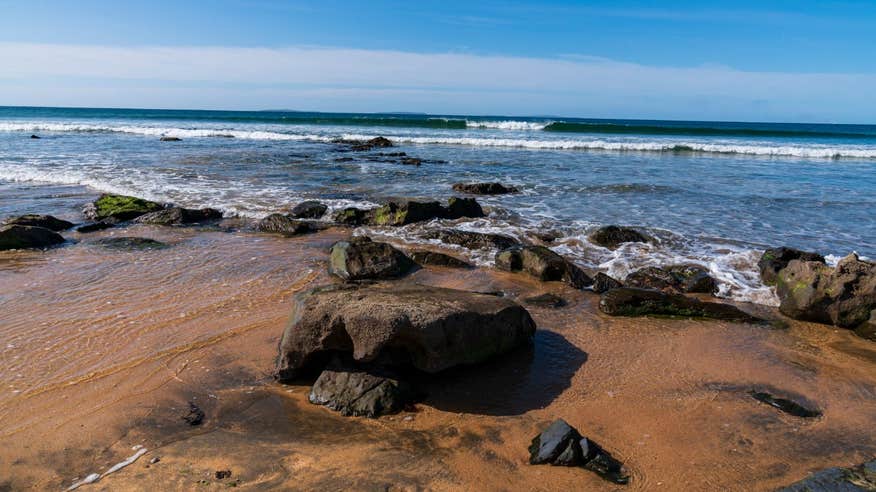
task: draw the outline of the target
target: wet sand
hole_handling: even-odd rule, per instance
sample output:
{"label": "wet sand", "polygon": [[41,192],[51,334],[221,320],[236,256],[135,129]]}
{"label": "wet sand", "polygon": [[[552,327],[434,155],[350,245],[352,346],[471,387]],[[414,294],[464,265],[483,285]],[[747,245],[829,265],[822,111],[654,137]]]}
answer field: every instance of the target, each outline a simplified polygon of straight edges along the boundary
{"label": "wet sand", "polygon": [[[91,473],[102,473],[143,446],[148,450],[136,463],[78,490],[185,490],[234,486],[256,490],[770,490],[795,481],[822,467],[857,464],[876,455],[871,425],[876,421],[876,345],[843,330],[792,321],[786,329],[720,322],[610,318],[597,311],[598,296],[556,283],[539,283],[524,276],[481,269],[465,271],[429,267],[401,280],[479,291],[501,290],[513,298],[554,291],[570,302],[560,309],[528,307],[539,327],[533,350],[519,350],[485,365],[451,371],[430,384],[428,397],[412,411],[378,419],[346,418],[307,402],[307,383],[284,386],[271,379],[277,342],[290,313],[293,294],[332,281],[325,272],[328,246],[350,233],[339,228],[297,238],[140,226],[82,236],[80,243],[42,252],[0,252],[0,490],[62,490]],[[527,447],[534,434],[560,416],[622,460],[632,476],[629,486],[613,485],[582,469],[527,465]],[[752,388],[794,396],[816,405],[824,414],[815,420],[792,417],[750,398]],[[106,250],[93,241],[114,234],[152,237],[173,245],[163,250],[132,252]],[[203,425],[193,428],[182,421],[191,400],[205,411]],[[771,308],[742,304],[742,309],[778,318]],[[232,470],[231,478],[216,479],[217,470]]]}

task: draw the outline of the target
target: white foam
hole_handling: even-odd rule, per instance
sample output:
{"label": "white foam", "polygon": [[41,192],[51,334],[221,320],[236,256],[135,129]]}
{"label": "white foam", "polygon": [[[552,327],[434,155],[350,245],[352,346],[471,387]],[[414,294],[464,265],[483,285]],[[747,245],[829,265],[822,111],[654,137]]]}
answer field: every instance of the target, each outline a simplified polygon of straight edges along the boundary
{"label": "white foam", "polygon": [[506,120],[501,121],[466,121],[467,128],[483,128],[488,129],[537,131],[542,130],[550,124],[550,122],[533,122]]}
{"label": "white foam", "polygon": [[68,488],[67,491],[71,491],[76,489],[83,485],[97,482],[101,479],[133,463],[148,451],[141,446],[136,452],[136,453],[125,460],[114,465],[105,472],[101,474],[93,473],[89,475],[84,479],[75,483]]}

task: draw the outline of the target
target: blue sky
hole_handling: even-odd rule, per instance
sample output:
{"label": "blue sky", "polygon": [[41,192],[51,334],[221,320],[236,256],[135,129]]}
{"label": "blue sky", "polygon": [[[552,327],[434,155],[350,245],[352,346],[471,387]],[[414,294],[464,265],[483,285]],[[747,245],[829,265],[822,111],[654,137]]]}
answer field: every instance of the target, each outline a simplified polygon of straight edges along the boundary
{"label": "blue sky", "polygon": [[208,2],[22,1],[0,1],[0,104],[248,109],[282,108],[335,111],[421,111],[437,113],[528,114],[605,117],[787,121],[876,122],[876,1],[840,2],[808,1],[643,1],[581,2],[335,1],[303,2],[224,0]]}

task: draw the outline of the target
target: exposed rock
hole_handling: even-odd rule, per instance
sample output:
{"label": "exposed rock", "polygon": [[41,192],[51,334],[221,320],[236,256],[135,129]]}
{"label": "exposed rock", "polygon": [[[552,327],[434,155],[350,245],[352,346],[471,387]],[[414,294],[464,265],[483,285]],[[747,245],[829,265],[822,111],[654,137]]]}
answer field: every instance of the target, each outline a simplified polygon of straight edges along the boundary
{"label": "exposed rock", "polygon": [[37,135],[33,134],[28,138],[33,139],[40,139],[41,137]]}
{"label": "exposed rock", "polygon": [[457,183],[452,186],[453,191],[471,194],[486,195],[493,195],[514,193],[519,192],[517,188],[503,185],[497,182],[487,182],[483,183]]}
{"label": "exposed rock", "polygon": [[579,466],[593,471],[605,479],[620,484],[628,484],[629,478],[623,471],[623,464],[593,441],[581,436],[579,432],[562,419],[558,419],[554,422],[544,431],[533,439],[529,447],[530,457],[530,464],[549,464],[557,466]]}
{"label": "exposed rock", "polygon": [[421,285],[392,284],[357,287],[315,289],[297,297],[294,320],[285,330],[281,340],[277,371],[279,380],[290,380],[302,371],[324,362],[327,354],[338,352],[351,355],[353,360],[363,365],[411,367],[429,373],[435,373],[455,366],[478,363],[522,345],[530,343],[535,332],[535,323],[525,309],[512,301],[495,296]]}
{"label": "exposed rock", "polygon": [[75,230],[80,233],[87,233],[99,231],[114,227],[115,225],[114,221],[101,221],[78,226]]}
{"label": "exposed rock", "polygon": [[356,237],[346,241],[339,241],[332,246],[330,257],[329,272],[347,281],[396,278],[404,275],[415,266],[414,262],[403,253],[387,243],[374,242],[369,237]]}
{"label": "exposed rock", "polygon": [[566,305],[566,301],[563,298],[551,293],[544,293],[539,295],[525,298],[522,300],[527,304],[543,307],[558,308]]}
{"label": "exposed rock", "polygon": [[165,142],[178,142],[182,140],[182,139],[178,137],[167,136],[163,136],[158,140]]}
{"label": "exposed rock", "polygon": [[280,214],[272,214],[258,221],[256,229],[261,232],[280,234],[286,236],[292,236],[314,232],[318,230],[317,226],[310,222],[290,218],[289,216]]}
{"label": "exposed rock", "polygon": [[446,209],[437,201],[425,202],[421,202],[410,200],[406,201],[390,202],[374,210],[371,221],[374,225],[391,226],[398,226],[440,218],[446,215]]}
{"label": "exposed rock", "polygon": [[382,137],[376,137],[366,141],[362,142],[363,141],[351,142],[351,150],[358,151],[366,151],[371,150],[375,148],[386,148],[395,146],[389,139]]}
{"label": "exposed rock", "polygon": [[134,197],[108,194],[104,194],[93,203],[88,205],[83,212],[88,217],[93,220],[98,220],[110,218],[121,221],[131,220],[145,214],[160,210],[164,207],[160,204]]}
{"label": "exposed rock", "polygon": [[370,372],[334,361],[322,372],[314,384],[309,395],[309,401],[314,404],[323,405],[346,416],[362,416],[373,418],[387,414],[396,413],[415,400],[416,393],[408,383],[383,371]]}
{"label": "exposed rock", "polygon": [[713,294],[717,292],[718,288],[716,280],[710,275],[707,269],[698,265],[675,265],[666,267],[646,267],[629,274],[624,281],[626,286],[652,289],[677,293],[708,293]]}
{"label": "exposed rock", "polygon": [[418,264],[423,265],[429,265],[459,268],[472,268],[472,265],[462,260],[445,254],[431,251],[414,251],[410,253],[411,259]]}
{"label": "exposed rock", "polygon": [[328,208],[326,205],[318,201],[313,201],[311,200],[300,203],[293,208],[289,215],[294,218],[300,218],[319,219],[324,215]]}
{"label": "exposed rock", "polygon": [[808,408],[799,403],[786,398],[776,397],[766,392],[751,391],[750,394],[753,398],[761,402],[776,408],[784,412],[794,416],[806,418],[812,418],[821,416],[822,412],[818,410]]}
{"label": "exposed rock", "polygon": [[337,223],[352,226],[357,226],[365,224],[368,220],[370,213],[370,211],[352,207],[348,207],[336,212],[332,220]]}
{"label": "exposed rock", "polygon": [[193,402],[189,402],[189,410],[186,414],[180,417],[189,425],[192,426],[198,426],[202,424],[205,417],[205,412],[199,408],[199,406]]}
{"label": "exposed rock", "polygon": [[589,240],[593,243],[612,250],[617,249],[621,244],[629,242],[638,242],[645,243],[650,241],[649,237],[632,228],[613,225],[608,225],[600,228],[593,232],[589,236]]}
{"label": "exposed rock", "polygon": [[777,274],[776,293],[781,301],[780,310],[783,314],[796,319],[825,323],[847,328],[855,328],[870,319],[872,311],[876,308],[876,264],[860,260],[854,253],[839,261],[835,269],[817,261],[807,261],[793,260]]}
{"label": "exposed rock", "polygon": [[227,469],[225,470],[217,470],[214,475],[217,480],[222,480],[226,478],[230,478],[232,475],[232,471]]}
{"label": "exposed rock", "polygon": [[779,490],[778,492],[869,492],[876,491],[876,459],[851,468],[829,468],[819,471],[800,481]]}
{"label": "exposed rock", "polygon": [[543,246],[515,246],[496,253],[495,263],[497,268],[509,271],[523,271],[543,281],[566,281],[576,288],[582,288],[592,284],[592,280],[578,267],[551,250]]}
{"label": "exposed rock", "polygon": [[101,245],[111,249],[126,250],[138,250],[161,249],[167,247],[168,245],[162,242],[147,238],[137,237],[110,237],[108,238],[104,238],[97,241]]}
{"label": "exposed rock", "polygon": [[65,242],[64,238],[55,232],[46,228],[13,224],[0,227],[0,250],[41,248],[45,248]]}
{"label": "exposed rock", "polygon": [[595,293],[603,293],[613,289],[620,288],[624,285],[619,281],[602,272],[599,272],[594,276],[592,288]]}
{"label": "exposed rock", "polygon": [[134,220],[141,223],[157,225],[184,225],[207,222],[222,219],[222,213],[218,210],[210,208],[198,209],[190,209],[179,207],[171,207],[141,215]]}
{"label": "exposed rock", "polygon": [[697,299],[678,294],[671,294],[653,290],[624,287],[610,290],[601,295],[599,306],[604,313],[615,316],[646,316],[650,315],[692,318],[706,318],[744,322],[761,322],[763,321],[748,314],[729,304],[702,302]]}
{"label": "exposed rock", "polygon": [[436,231],[432,231],[426,235],[426,239],[437,239],[445,243],[463,246],[469,249],[506,249],[515,245],[519,244],[517,240],[509,236],[498,234],[473,232],[456,229],[444,229]]}
{"label": "exposed rock", "polygon": [[17,225],[37,227],[41,227],[56,232],[70,229],[74,224],[70,222],[56,218],[50,215],[27,214],[20,216],[11,218],[5,221],[4,225]]}
{"label": "exposed rock", "polygon": [[801,251],[797,249],[786,247],[770,248],[764,251],[758,263],[761,278],[765,284],[770,285],[775,284],[779,271],[785,268],[792,260],[811,261],[825,263],[824,257],[818,253]]}
{"label": "exposed rock", "polygon": [[861,337],[869,340],[876,341],[876,308],[871,313],[869,320],[864,322],[855,329],[855,334]]}
{"label": "exposed rock", "polygon": [[465,217],[474,218],[484,217],[485,213],[479,203],[474,198],[467,198],[451,197],[448,202],[445,214],[445,217],[451,219],[456,219]]}

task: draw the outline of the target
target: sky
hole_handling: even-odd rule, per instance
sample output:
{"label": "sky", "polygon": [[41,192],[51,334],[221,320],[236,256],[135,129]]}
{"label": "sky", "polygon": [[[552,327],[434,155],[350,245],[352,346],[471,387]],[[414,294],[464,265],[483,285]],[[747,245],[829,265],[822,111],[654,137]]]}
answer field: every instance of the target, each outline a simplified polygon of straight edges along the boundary
{"label": "sky", "polygon": [[876,1],[649,1],[620,0],[600,2],[568,1],[319,1],[239,0],[187,1],[0,1],[0,105],[214,109],[283,109],[348,112],[402,111],[441,114],[530,115],[656,119],[876,123]]}

